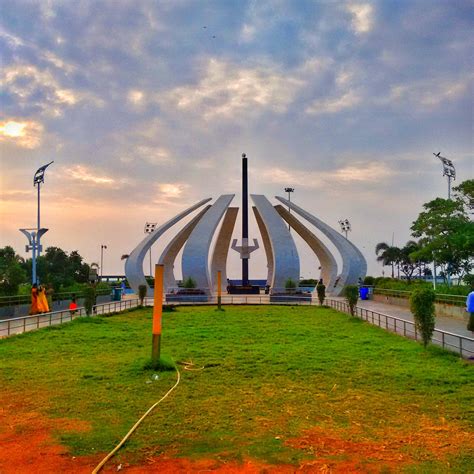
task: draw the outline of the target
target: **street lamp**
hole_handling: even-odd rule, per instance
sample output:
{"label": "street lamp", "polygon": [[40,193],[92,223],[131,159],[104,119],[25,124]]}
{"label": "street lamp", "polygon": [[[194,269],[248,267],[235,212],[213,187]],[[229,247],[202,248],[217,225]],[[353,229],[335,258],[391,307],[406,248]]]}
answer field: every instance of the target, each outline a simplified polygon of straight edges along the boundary
{"label": "street lamp", "polygon": [[338,221],[341,227],[341,232],[345,233],[345,236],[347,240],[348,231],[351,231],[351,225],[347,218],[343,220],[340,220]]}
{"label": "street lamp", "polygon": [[452,161],[440,155],[440,152],[436,153],[432,154],[437,157],[442,162],[443,166],[443,176],[447,176],[448,180],[448,199],[451,199],[451,179],[455,180],[456,176],[456,171]]}
{"label": "street lamp", "polygon": [[[158,223],[154,223],[146,222],[144,230],[145,234],[150,234],[152,233],[156,230],[157,224]],[[152,277],[153,276],[152,271],[152,259],[151,246],[149,250],[150,264],[150,277]]]}
{"label": "street lamp", "polygon": [[[291,193],[295,191],[295,189],[290,187],[286,187],[285,186],[284,191],[288,193],[288,201],[291,202]],[[291,231],[291,227],[289,223],[288,226],[290,233]],[[288,208],[289,213],[291,213],[291,209],[289,205]]]}
{"label": "street lamp", "polygon": [[41,167],[35,172],[34,177],[33,184],[38,187],[37,198],[37,228],[28,228],[18,229],[28,238],[28,244],[25,249],[27,253],[32,249],[32,284],[38,283],[37,270],[37,257],[39,257],[42,250],[40,242],[42,236],[49,230],[45,228],[41,228],[40,223],[40,189],[41,183],[44,183],[44,176],[46,168],[54,162],[53,161]]}
{"label": "street lamp", "polygon": [[103,255],[104,249],[107,249],[107,245],[101,245],[101,258],[100,271],[100,275],[102,279],[103,273]]}
{"label": "street lamp", "polygon": [[44,176],[46,168],[50,166],[54,161],[53,161],[39,168],[36,172],[34,176],[34,186],[38,185],[37,186],[37,202],[38,200],[37,209],[37,230],[38,228],[37,237],[37,256],[39,257],[42,249],[40,243],[40,238],[43,233],[40,232],[41,229],[40,224],[40,189],[41,183],[44,183]]}

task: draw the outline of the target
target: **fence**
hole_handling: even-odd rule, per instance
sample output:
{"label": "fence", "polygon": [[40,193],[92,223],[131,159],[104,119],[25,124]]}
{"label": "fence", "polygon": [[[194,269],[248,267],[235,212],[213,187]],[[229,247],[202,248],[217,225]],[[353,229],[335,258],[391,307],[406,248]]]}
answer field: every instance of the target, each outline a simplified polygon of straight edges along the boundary
{"label": "fence", "polygon": [[[5,296],[0,296],[0,307],[21,305],[22,304],[31,304],[31,295],[29,294],[27,295]],[[53,301],[66,300],[70,300],[73,296],[77,299],[84,297],[82,291],[63,292],[53,293],[52,296]],[[110,289],[98,289],[97,294],[98,296],[111,294],[112,290]]]}
{"label": "fence", "polygon": [[[414,322],[388,315],[364,308],[356,307],[354,315],[370,323],[385,329],[415,340],[420,340],[421,338],[417,330]],[[459,353],[462,357],[469,358],[474,357],[474,339],[435,328],[431,342],[444,348]],[[336,310],[350,314],[350,310],[349,306],[345,301],[339,300],[326,299],[324,302]]]}
{"label": "fence", "polygon": [[[69,321],[82,316],[86,316],[84,308],[79,308],[73,315],[69,310],[53,312],[40,315],[26,316],[0,321],[0,338]],[[354,315],[368,322],[384,329],[418,341],[420,337],[413,322],[356,306]],[[300,298],[296,296],[287,295],[279,297],[267,295],[223,295],[221,301],[223,305],[258,305],[262,304],[287,305],[317,305],[317,298]],[[474,357],[474,339],[435,328],[433,336],[432,343],[439,345],[444,348],[459,353],[462,357],[469,358]],[[95,305],[93,314],[98,315],[121,311],[139,306],[139,299],[128,299]],[[217,305],[217,296],[210,296],[207,301],[194,301],[191,294],[187,300],[184,295],[180,301],[173,301],[172,305]],[[339,311],[350,314],[349,306],[345,301],[327,298],[324,303]],[[145,306],[153,306],[153,298],[146,297],[144,301]]]}
{"label": "fence", "polygon": [[[80,307],[76,311],[64,310],[35,315],[24,316],[0,321],[0,338],[33,330],[63,323],[71,321],[79,317],[87,316],[84,307]],[[107,314],[137,307],[139,304],[139,299],[128,299],[126,300],[109,302],[95,305],[93,308],[93,316],[98,315]]]}
{"label": "fence", "polygon": [[[437,292],[435,299],[435,303],[447,304],[457,306],[465,306],[466,296],[459,295],[439,294]],[[373,290],[374,294],[385,295],[385,296],[401,298],[405,299],[409,299],[411,292],[406,290],[398,290],[379,288],[374,288]]]}

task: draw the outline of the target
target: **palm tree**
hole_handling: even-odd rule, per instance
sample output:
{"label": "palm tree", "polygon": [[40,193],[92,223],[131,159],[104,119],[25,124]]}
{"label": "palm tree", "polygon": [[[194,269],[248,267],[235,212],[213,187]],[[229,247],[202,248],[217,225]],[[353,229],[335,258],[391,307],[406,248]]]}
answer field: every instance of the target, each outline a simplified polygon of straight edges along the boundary
{"label": "palm tree", "polygon": [[401,253],[399,248],[394,246],[389,246],[386,242],[381,242],[376,245],[375,252],[377,256],[377,261],[382,262],[383,266],[387,265],[391,265],[392,270],[391,277],[394,278],[394,265],[399,262],[400,258],[400,253]]}

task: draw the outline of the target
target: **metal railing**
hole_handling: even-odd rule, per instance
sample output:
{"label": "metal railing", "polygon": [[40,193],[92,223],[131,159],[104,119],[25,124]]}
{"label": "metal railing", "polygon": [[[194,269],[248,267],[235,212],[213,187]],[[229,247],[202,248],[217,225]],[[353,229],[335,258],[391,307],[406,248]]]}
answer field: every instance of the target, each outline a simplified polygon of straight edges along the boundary
{"label": "metal railing", "polygon": [[[435,299],[436,303],[446,304],[458,306],[465,306],[466,296],[460,295],[438,294],[437,292]],[[399,290],[379,288],[374,287],[373,292],[374,294],[383,295],[391,297],[403,298],[404,299],[409,299],[411,291],[405,290]]]}
{"label": "metal railing", "polygon": [[[414,322],[375,311],[366,308],[356,307],[353,315],[359,318],[384,329],[415,340],[421,340],[421,337],[417,330]],[[460,354],[462,357],[469,358],[474,356],[474,339],[435,328],[431,342],[444,348]],[[325,303],[336,310],[350,314],[349,304],[341,300],[326,299]]]}
{"label": "metal railing", "polygon": [[[0,296],[0,307],[10,306],[14,306],[22,304],[31,304],[31,295],[27,295],[5,296]],[[83,297],[83,291],[70,292],[65,292],[53,293],[52,296],[53,301],[70,300],[73,296],[79,299]],[[112,293],[112,289],[97,289],[97,296],[108,295]]]}
{"label": "metal railing", "polygon": [[[71,321],[79,317],[86,317],[87,315],[84,307],[78,307],[76,311],[66,310],[57,311],[34,315],[30,315],[3,320],[0,320],[0,338],[22,333]],[[120,301],[114,301],[95,305],[93,308],[92,316],[114,313],[137,307],[139,304],[139,299],[127,299]]]}
{"label": "metal railing", "polygon": [[[0,338],[62,323],[71,321],[76,318],[86,316],[85,308],[81,307],[73,313],[69,310],[65,310],[42,314],[19,317],[0,321]],[[420,336],[413,322],[361,307],[356,307],[354,316],[386,330],[416,340],[420,340]],[[226,305],[319,305],[317,298],[304,298],[288,295],[282,296],[260,295],[226,295],[221,296],[221,304]],[[464,358],[474,357],[474,339],[435,328],[433,334],[432,343],[439,345],[444,348],[458,353]],[[126,299],[120,301],[116,301],[95,305],[92,316],[112,313],[134,308],[139,306],[139,299]],[[187,300],[184,294],[181,300],[170,302],[163,301],[165,304],[182,306],[217,305],[217,295],[208,296],[207,301],[196,301],[191,294]],[[326,298],[324,303],[332,308],[345,313],[350,314],[349,306],[346,301]],[[153,298],[147,296],[144,300],[144,306],[153,306]]]}

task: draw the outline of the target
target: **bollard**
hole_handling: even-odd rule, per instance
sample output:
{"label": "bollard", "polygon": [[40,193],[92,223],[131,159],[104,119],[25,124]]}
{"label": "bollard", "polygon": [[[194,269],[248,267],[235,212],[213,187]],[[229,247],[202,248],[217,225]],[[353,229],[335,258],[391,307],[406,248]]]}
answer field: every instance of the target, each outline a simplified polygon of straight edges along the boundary
{"label": "bollard", "polygon": [[218,295],[217,299],[218,307],[219,312],[221,309],[221,271],[218,271],[217,273],[217,277]]}
{"label": "bollard", "polygon": [[154,298],[153,316],[152,335],[152,365],[154,369],[159,365],[161,344],[162,316],[163,290],[163,265],[158,263],[155,267],[155,275]]}

